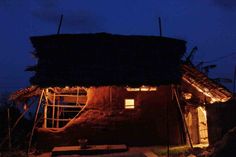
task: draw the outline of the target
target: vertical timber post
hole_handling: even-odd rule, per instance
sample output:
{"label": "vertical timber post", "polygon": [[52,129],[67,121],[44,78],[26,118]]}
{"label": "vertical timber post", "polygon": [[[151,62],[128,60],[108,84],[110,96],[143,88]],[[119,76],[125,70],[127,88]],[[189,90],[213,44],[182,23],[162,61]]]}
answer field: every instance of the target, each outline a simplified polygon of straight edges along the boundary
{"label": "vertical timber post", "polygon": [[79,90],[78,86],[76,86],[77,92],[76,102],[76,106],[80,105],[79,104],[78,100],[79,102]]}
{"label": "vertical timber post", "polygon": [[53,100],[52,113],[52,127],[54,127],[55,113],[55,100],[56,94],[55,96],[55,92],[54,90],[53,96]]}
{"label": "vertical timber post", "polygon": [[[167,136],[167,157],[169,157],[170,143],[169,132],[170,134],[169,127],[169,103],[167,103],[166,108],[166,122]],[[171,91],[172,93],[172,88]]]}
{"label": "vertical timber post", "polygon": [[10,108],[7,109],[7,113],[8,117],[7,115],[8,119],[8,135],[9,139],[8,146],[9,150],[11,150],[11,131],[10,118]]}
{"label": "vertical timber post", "polygon": [[63,18],[63,13],[60,17],[60,20],[57,32],[57,34],[60,34],[61,27]]}
{"label": "vertical timber post", "polygon": [[158,18],[159,25],[159,29],[160,37],[162,37],[162,30],[161,17]]}
{"label": "vertical timber post", "polygon": [[236,84],[235,86],[236,80],[236,66],[235,64],[234,72],[233,85],[233,97],[235,94],[235,88]]}
{"label": "vertical timber post", "polygon": [[31,146],[33,134],[34,134],[34,130],[36,126],[37,122],[36,124],[38,116],[38,115],[42,100],[44,94],[44,90],[43,89],[38,103],[37,109],[35,115],[33,126],[30,137],[29,141],[28,150],[28,154],[29,154]]}
{"label": "vertical timber post", "polygon": [[59,121],[60,109],[60,105],[61,95],[57,101],[57,105],[56,103],[57,107],[56,121],[56,128],[59,128]]}
{"label": "vertical timber post", "polygon": [[45,95],[44,93],[46,102],[45,104],[44,109],[44,120],[43,127],[46,128],[47,128],[47,115],[48,101],[48,88],[45,89]]}
{"label": "vertical timber post", "polygon": [[174,89],[173,87],[175,97],[177,102],[178,107],[181,115],[182,121],[183,121],[185,130],[189,140],[189,143],[192,150],[193,148],[191,137],[188,129],[187,124],[184,117],[180,104],[177,94],[175,87]]}

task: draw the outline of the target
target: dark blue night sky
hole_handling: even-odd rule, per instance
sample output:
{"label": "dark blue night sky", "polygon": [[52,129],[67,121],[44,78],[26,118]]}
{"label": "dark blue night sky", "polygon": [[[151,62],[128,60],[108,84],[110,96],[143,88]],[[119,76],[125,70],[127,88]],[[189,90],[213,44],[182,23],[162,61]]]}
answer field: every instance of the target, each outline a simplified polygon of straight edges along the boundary
{"label": "dark blue night sky", "polygon": [[[199,47],[194,59],[194,63],[213,61],[207,64],[217,64],[217,68],[210,71],[210,77],[218,77],[233,78],[234,68],[236,64],[236,0],[206,0],[194,1],[184,0],[180,1],[172,0],[95,0],[16,0],[0,0],[0,87],[0,91],[11,91],[28,86],[31,73],[23,71],[27,66],[35,64],[36,60],[30,54],[33,50],[29,38],[30,36],[41,35],[55,34],[57,30],[60,14],[64,14],[64,18],[62,26],[61,33],[84,33],[105,32],[117,34],[133,35],[159,35],[158,26],[158,17],[162,17],[163,35],[168,37],[179,38],[187,41],[187,53],[195,46]],[[233,84],[225,84],[231,89]]]}

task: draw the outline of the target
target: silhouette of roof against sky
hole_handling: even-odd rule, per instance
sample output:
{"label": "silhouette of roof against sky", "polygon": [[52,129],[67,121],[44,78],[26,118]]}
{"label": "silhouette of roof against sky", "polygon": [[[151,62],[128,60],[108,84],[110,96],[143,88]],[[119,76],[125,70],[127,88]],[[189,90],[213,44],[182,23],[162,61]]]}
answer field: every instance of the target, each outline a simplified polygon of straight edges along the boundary
{"label": "silhouette of roof against sky", "polygon": [[[163,35],[166,37],[177,38],[187,41],[187,53],[195,46],[199,48],[193,59],[195,65],[202,61],[206,62],[220,58],[212,63],[217,64],[215,69],[210,71],[209,76],[214,77],[232,78],[234,70],[236,53],[235,41],[236,39],[236,2],[232,0],[225,1],[221,0],[190,1],[186,0],[181,1],[169,0],[164,1],[156,0],[149,0],[145,1],[141,0],[128,0],[111,1],[107,0],[91,1],[82,1],[72,0],[68,1],[58,0],[57,1],[51,0],[0,0],[0,17],[1,21],[0,32],[0,90],[14,90],[29,85],[30,74],[24,71],[27,66],[35,64],[36,60],[32,57],[31,53],[34,49],[30,43],[29,36],[56,34],[60,16],[62,13],[64,17],[61,29],[61,33],[71,34],[82,33],[87,33],[106,32],[114,34],[133,35],[159,35],[158,22],[158,17],[162,17],[162,23]],[[227,84],[230,89],[232,84]],[[228,55],[230,57],[221,57]]]}

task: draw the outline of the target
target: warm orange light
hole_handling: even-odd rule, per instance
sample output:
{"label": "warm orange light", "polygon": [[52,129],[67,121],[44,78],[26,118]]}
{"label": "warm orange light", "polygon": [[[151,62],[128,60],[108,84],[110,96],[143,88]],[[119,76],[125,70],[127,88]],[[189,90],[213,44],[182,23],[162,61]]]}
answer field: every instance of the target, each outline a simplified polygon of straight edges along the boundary
{"label": "warm orange light", "polygon": [[140,89],[138,88],[133,88],[127,87],[126,90],[129,91],[140,91]]}
{"label": "warm orange light", "polygon": [[228,101],[231,97],[216,96],[216,95],[214,96],[211,91],[212,90],[207,89],[209,88],[203,87],[201,86],[196,83],[195,82],[195,81],[190,78],[188,78],[184,76],[183,75],[182,79],[191,85],[195,88],[200,92],[211,99],[210,102],[211,104],[217,102],[224,102]]}
{"label": "warm orange light", "polygon": [[198,116],[198,122],[200,141],[198,141],[202,144],[209,144],[208,137],[208,133],[207,118],[207,114],[205,108],[204,108],[200,106],[200,107],[197,108]]}
{"label": "warm orange light", "polygon": [[24,104],[23,109],[26,110],[27,110],[28,107],[27,104]]}
{"label": "warm orange light", "polygon": [[137,91],[135,92],[140,91],[145,91],[143,92],[148,91],[157,91],[157,87],[146,86],[142,86],[138,88],[134,88],[128,87],[125,89],[128,91]]}
{"label": "warm orange light", "polygon": [[188,100],[192,98],[192,94],[190,93],[183,93],[183,95],[184,99]]}
{"label": "warm orange light", "polygon": [[134,99],[125,99],[125,109],[134,109],[135,108],[134,103]]}

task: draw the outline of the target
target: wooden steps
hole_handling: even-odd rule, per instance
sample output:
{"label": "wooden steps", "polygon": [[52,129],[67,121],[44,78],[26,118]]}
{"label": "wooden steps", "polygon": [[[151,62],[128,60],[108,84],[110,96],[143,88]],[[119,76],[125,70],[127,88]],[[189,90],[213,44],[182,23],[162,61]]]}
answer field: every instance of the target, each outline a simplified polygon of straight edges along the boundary
{"label": "wooden steps", "polygon": [[126,145],[88,145],[88,147],[82,150],[80,146],[66,146],[54,147],[52,151],[52,156],[63,155],[70,155],[74,154],[85,155],[104,154],[112,153],[123,152],[127,151],[128,149]]}

